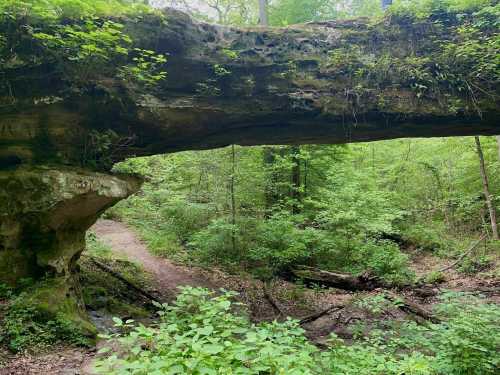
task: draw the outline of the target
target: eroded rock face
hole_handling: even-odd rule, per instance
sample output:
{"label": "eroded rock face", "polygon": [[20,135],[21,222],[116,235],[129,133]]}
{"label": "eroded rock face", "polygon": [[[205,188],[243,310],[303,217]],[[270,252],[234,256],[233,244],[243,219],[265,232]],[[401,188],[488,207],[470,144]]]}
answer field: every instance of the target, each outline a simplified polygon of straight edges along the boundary
{"label": "eroded rock face", "polygon": [[[432,20],[411,22],[391,19],[376,22],[368,19],[315,23],[284,28],[231,28],[195,22],[184,14],[167,9],[164,15],[149,15],[136,19],[117,19],[134,41],[134,46],[167,55],[169,60],[162,67],[168,77],[153,87],[145,87],[132,80],[119,79],[119,68],[131,61],[110,62],[89,72],[67,59],[50,59],[51,54],[22,27],[12,38],[12,67],[0,67],[0,73],[8,84],[0,82],[0,169],[14,168],[20,165],[45,163],[71,165],[107,170],[115,162],[134,155],[148,155],[181,150],[212,148],[231,144],[250,145],[266,144],[339,143],[408,137],[496,134],[500,132],[498,99],[499,89],[495,82],[481,83],[481,89],[471,94],[442,77],[464,74],[459,69],[468,69],[452,60],[443,59],[443,42],[460,42],[460,21],[451,25]],[[110,130],[115,135],[106,151],[95,152],[99,147],[99,137],[108,137]],[[77,73],[85,70],[85,78]]]}
{"label": "eroded rock face", "polygon": [[72,268],[85,246],[85,232],[103,211],[138,190],[140,186],[140,180],[133,177],[115,176],[75,169],[62,168],[54,169],[40,167],[0,172],[0,282],[14,284],[21,278],[29,277],[37,280],[43,276],[70,277]]}

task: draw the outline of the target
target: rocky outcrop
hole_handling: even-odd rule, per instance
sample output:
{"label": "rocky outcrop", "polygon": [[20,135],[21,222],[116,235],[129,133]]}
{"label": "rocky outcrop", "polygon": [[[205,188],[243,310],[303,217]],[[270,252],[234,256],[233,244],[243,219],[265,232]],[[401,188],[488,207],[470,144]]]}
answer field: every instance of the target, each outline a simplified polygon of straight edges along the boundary
{"label": "rocky outcrop", "polygon": [[140,180],[133,177],[113,176],[81,170],[59,168],[59,169],[40,168],[12,170],[0,173],[0,281],[12,284],[23,278],[39,279],[44,276],[61,277],[69,277],[77,259],[85,247],[85,232],[104,210],[138,190],[140,186]]}
{"label": "rocky outcrop", "polygon": [[457,69],[469,69],[445,54],[443,43],[459,42],[458,24],[452,25],[430,21],[387,20],[377,22],[367,19],[307,24],[285,28],[254,28],[238,29],[195,22],[182,13],[168,11],[163,15],[145,15],[138,19],[118,19],[137,47],[168,55],[168,61],[160,68],[168,74],[166,79],[147,87],[119,73],[126,61],[111,61],[103,66],[79,66],[69,59],[55,57],[25,30],[19,29],[11,63],[0,69],[0,87],[4,89],[0,96],[0,168],[11,168],[18,165],[47,163],[76,165],[89,168],[109,169],[114,162],[133,155],[147,155],[182,150],[218,147],[235,143],[243,145],[311,143],[340,143],[394,138],[489,134],[500,133],[498,97],[498,85],[482,83],[480,89],[464,89],[451,83],[457,76]]}

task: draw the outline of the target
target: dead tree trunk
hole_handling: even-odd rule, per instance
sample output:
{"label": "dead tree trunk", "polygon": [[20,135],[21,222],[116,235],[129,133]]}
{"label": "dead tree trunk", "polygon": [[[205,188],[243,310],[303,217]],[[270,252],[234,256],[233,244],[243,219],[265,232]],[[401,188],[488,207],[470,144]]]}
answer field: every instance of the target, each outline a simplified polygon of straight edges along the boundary
{"label": "dead tree trunk", "polygon": [[292,272],[295,276],[307,282],[318,282],[327,286],[353,291],[372,290],[385,286],[377,277],[375,277],[368,275],[353,276],[353,275],[341,273],[336,273],[305,266],[292,270]]}
{"label": "dead tree trunk", "polygon": [[492,231],[492,238],[499,241],[499,237],[497,225],[496,211],[490,191],[488,177],[487,172],[485,166],[484,157],[480,141],[480,139],[477,135],[475,138],[476,148],[478,154],[480,165],[480,170],[485,198],[489,213]]}

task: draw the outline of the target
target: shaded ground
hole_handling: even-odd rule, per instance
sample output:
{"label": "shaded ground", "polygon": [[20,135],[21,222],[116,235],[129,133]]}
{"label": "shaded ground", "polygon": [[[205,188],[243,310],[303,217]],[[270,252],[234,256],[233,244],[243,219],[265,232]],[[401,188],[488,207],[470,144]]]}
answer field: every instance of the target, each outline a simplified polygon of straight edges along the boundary
{"label": "shaded ground", "polygon": [[62,347],[54,349],[49,354],[39,355],[22,354],[12,357],[4,368],[0,368],[0,375],[86,375],[90,373],[85,370],[86,365],[94,356],[94,350],[84,350],[80,348],[72,348]]}

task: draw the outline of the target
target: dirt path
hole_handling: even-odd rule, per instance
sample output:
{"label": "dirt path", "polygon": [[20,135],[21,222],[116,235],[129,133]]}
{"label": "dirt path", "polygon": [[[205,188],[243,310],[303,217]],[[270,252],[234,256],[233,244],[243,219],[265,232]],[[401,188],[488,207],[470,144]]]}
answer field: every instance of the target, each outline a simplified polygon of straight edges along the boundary
{"label": "dirt path", "polygon": [[123,223],[109,220],[99,220],[91,229],[101,241],[110,247],[114,253],[124,256],[129,260],[140,264],[146,272],[150,273],[160,295],[171,298],[178,293],[178,287],[187,285],[192,286],[198,286],[210,288],[216,288],[213,284],[207,280],[195,275],[189,268],[175,265],[169,260],[152,255],[148,250],[145,244],[141,242],[133,231]]}

